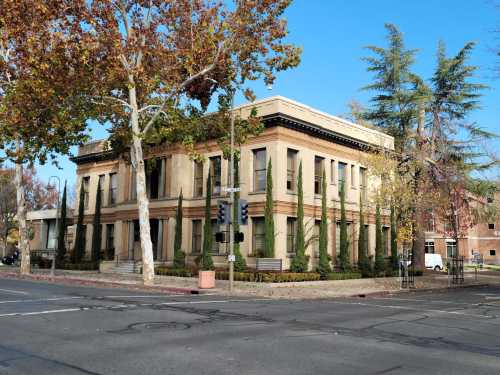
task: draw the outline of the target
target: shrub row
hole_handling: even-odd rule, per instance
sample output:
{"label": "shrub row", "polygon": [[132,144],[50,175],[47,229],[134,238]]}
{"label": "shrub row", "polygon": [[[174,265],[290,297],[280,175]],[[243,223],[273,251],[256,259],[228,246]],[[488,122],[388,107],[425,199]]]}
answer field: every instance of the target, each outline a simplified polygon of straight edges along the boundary
{"label": "shrub row", "polygon": [[79,263],[63,262],[57,262],[56,264],[56,268],[59,269],[68,270],[89,271],[98,270],[99,268],[99,262],[87,261],[83,261]]}
{"label": "shrub row", "polygon": [[166,276],[187,277],[191,277],[195,276],[195,272],[191,270],[187,269],[180,269],[170,268],[162,266],[155,268],[155,274],[158,275]]}
{"label": "shrub row", "polygon": [[[320,280],[320,275],[317,273],[296,273],[286,272],[282,273],[264,272],[234,272],[234,281],[261,282],[270,282],[274,283],[289,282],[293,282],[316,281]],[[229,280],[229,272],[225,271],[216,272],[216,279],[221,280]]]}
{"label": "shrub row", "polygon": [[362,274],[358,272],[333,272],[327,274],[325,280],[343,280],[354,279],[358,279],[362,278]]}

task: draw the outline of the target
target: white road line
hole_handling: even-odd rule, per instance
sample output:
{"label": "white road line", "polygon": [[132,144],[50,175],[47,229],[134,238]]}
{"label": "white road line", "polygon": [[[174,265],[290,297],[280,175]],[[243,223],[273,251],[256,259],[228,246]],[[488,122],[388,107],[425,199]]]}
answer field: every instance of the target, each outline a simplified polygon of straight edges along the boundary
{"label": "white road line", "polygon": [[0,314],[0,317],[23,316],[31,316],[36,315],[51,314],[55,313],[72,312],[80,311],[83,309],[77,308],[71,308],[73,309],[68,309],[50,310],[34,312],[18,313],[14,313]]}
{"label": "white road line", "polygon": [[[83,311],[100,310],[119,308],[136,307],[139,305],[133,304],[122,304],[120,305],[103,306],[93,307],[89,307],[73,308],[53,310],[37,311],[33,312],[13,313],[0,314],[0,318],[4,317],[27,316],[32,316],[48,314]],[[157,304],[142,304],[139,306],[153,306],[164,305],[201,304],[220,303],[243,302],[270,301],[270,298],[262,298],[258,299],[245,299],[223,300],[197,301],[182,301],[168,302]]]}
{"label": "white road line", "polygon": [[476,306],[479,304],[470,304],[458,302],[448,301],[431,300],[419,299],[415,299],[407,298],[409,299],[401,298],[381,297],[370,297],[370,299],[377,300],[392,300],[396,301],[413,302],[422,302],[431,303],[446,304],[467,305]]}
{"label": "white road line", "polygon": [[81,299],[85,297],[55,297],[57,298],[35,299],[16,300],[0,301],[0,304],[17,303],[22,303],[37,302],[56,301],[64,300],[77,299]]}
{"label": "white road line", "polygon": [[28,292],[20,291],[11,290],[5,289],[0,289],[0,292],[4,292],[14,294],[30,295],[29,294]]}
{"label": "white road line", "polygon": [[399,306],[389,305],[382,305],[366,303],[356,302],[348,302],[332,301],[333,303],[351,305],[355,305],[371,307],[376,307],[381,308],[402,310],[411,311],[430,313],[448,314],[453,315],[466,316],[478,318],[486,318],[488,319],[495,318],[495,316],[486,315],[470,314],[459,311],[436,310],[432,309],[421,309],[414,307]]}

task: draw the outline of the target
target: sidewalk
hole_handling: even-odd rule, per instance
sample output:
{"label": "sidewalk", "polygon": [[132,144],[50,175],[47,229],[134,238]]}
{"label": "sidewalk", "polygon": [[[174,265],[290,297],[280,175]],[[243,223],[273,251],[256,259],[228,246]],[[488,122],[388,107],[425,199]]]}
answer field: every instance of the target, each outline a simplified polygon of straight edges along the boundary
{"label": "sidewalk", "polygon": [[[402,292],[399,278],[371,278],[365,279],[284,283],[265,283],[235,282],[232,295],[239,296],[263,297],[291,299],[306,299],[343,297]],[[224,280],[216,280],[216,289],[206,290],[199,290],[197,286],[197,278],[186,278],[167,276],[155,276],[155,286],[149,287],[142,285],[142,279],[140,275],[126,275],[108,274],[91,271],[72,271],[56,270],[56,277],[50,277],[50,270],[35,270],[31,276],[21,276],[16,268],[1,267],[0,272],[0,278],[19,278],[69,284],[73,284],[113,288],[124,288],[148,291],[188,294],[211,293],[221,295],[229,295],[229,282]],[[431,275],[415,278],[415,290],[440,289],[449,288],[447,275]],[[465,283],[460,286],[450,286],[454,288],[491,284],[500,284],[500,272],[496,274],[489,273],[485,274],[479,273],[476,281],[474,274],[465,273]]]}

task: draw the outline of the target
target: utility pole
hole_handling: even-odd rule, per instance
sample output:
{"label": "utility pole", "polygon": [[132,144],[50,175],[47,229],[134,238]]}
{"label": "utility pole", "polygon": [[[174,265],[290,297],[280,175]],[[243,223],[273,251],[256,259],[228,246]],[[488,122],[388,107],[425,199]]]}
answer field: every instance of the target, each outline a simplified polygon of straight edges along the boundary
{"label": "utility pole", "polygon": [[[231,111],[230,124],[231,128],[230,161],[230,204],[229,202],[230,213],[232,209],[234,204],[234,91],[231,96]],[[231,222],[229,226],[229,288],[230,293],[234,292],[233,291],[234,277],[234,232],[231,227]],[[231,220],[236,220],[238,219],[232,216]]]}

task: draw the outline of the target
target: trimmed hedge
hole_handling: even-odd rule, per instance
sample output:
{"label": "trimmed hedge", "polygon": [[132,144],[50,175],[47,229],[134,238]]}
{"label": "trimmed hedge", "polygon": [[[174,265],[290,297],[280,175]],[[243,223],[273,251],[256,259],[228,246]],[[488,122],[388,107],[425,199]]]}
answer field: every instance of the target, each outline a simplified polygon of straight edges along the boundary
{"label": "trimmed hedge", "polygon": [[[288,282],[293,282],[316,281],[320,280],[320,274],[311,272],[309,273],[299,273],[285,272],[281,273],[265,272],[234,272],[234,281],[259,282],[275,283]],[[216,279],[221,280],[229,280],[229,271],[220,271],[216,273]]]}
{"label": "trimmed hedge", "polygon": [[192,271],[188,269],[182,269],[170,268],[162,266],[155,268],[155,274],[158,275],[166,276],[187,277],[191,277],[195,276],[195,272]]}
{"label": "trimmed hedge", "polygon": [[79,263],[61,262],[57,262],[56,264],[56,268],[58,269],[69,270],[86,271],[90,271],[99,270],[99,262],[97,261],[83,261]]}
{"label": "trimmed hedge", "polygon": [[357,279],[361,279],[363,275],[359,272],[333,272],[327,274],[326,280],[340,280]]}

